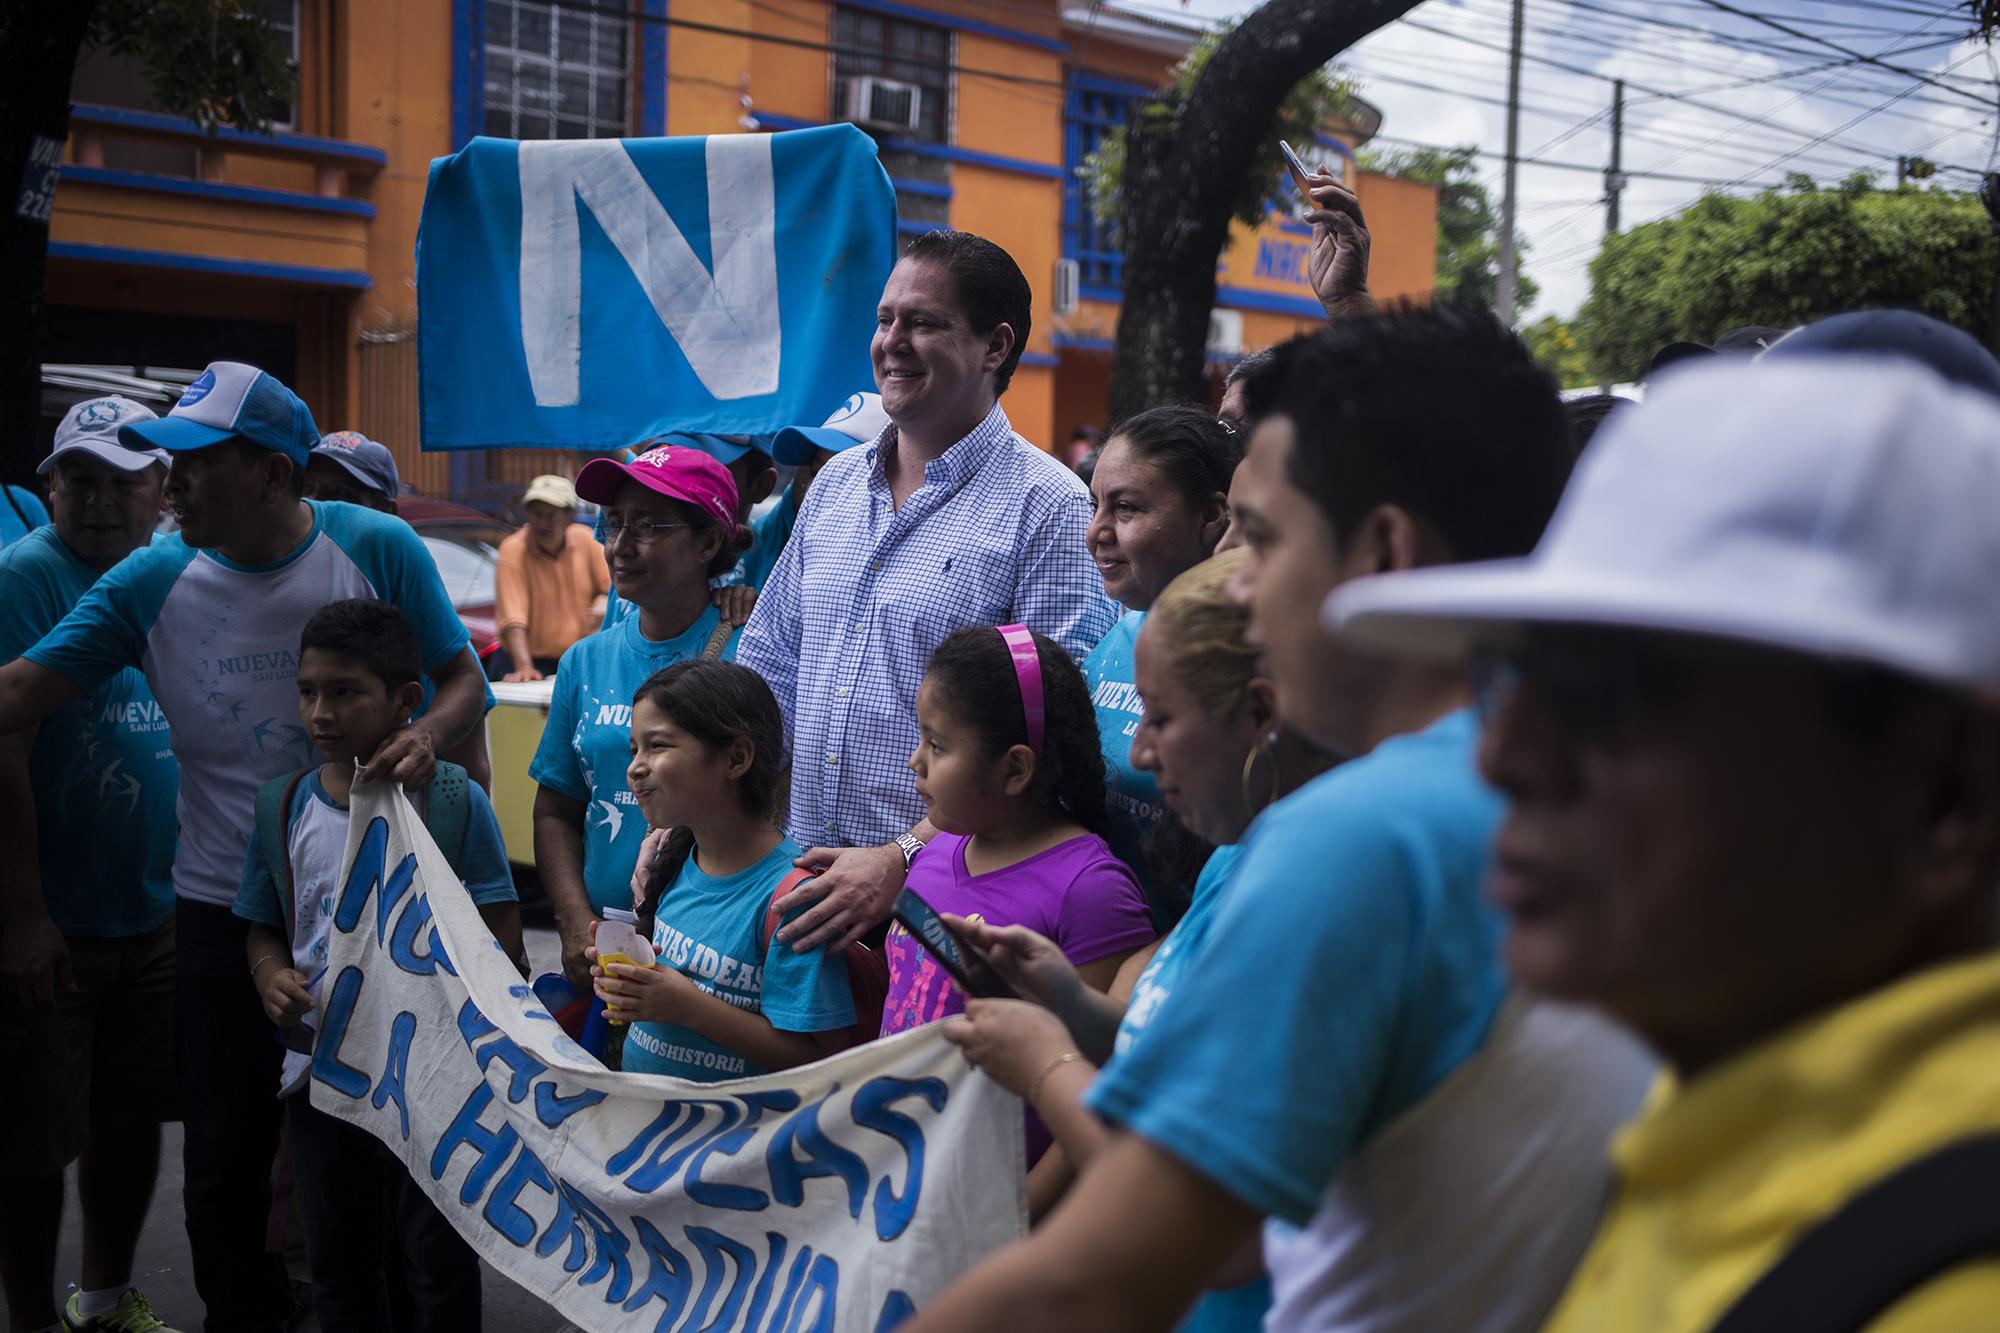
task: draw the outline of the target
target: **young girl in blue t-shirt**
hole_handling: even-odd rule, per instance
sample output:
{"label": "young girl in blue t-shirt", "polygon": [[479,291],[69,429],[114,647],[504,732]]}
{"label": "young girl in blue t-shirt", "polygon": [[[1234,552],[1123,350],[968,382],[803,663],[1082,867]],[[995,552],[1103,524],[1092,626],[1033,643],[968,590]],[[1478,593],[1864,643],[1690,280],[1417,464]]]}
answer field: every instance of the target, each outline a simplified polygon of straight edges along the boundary
{"label": "young girl in blue t-shirt", "polygon": [[774,824],[784,766],[783,721],[776,700],[759,674],[731,663],[698,659],[672,665],[648,678],[633,697],[628,783],[650,826],[671,833],[646,845],[660,848],[638,908],[640,930],[649,934],[658,957],[654,967],[596,966],[596,947],[589,949],[596,992],[617,1017],[628,1020],[622,1066],[628,1072],[658,1073],[697,1082],[723,1081],[805,1064],[853,1044],[856,1017],[843,957],[826,949],[798,955],[764,929],[770,904],[801,851]]}

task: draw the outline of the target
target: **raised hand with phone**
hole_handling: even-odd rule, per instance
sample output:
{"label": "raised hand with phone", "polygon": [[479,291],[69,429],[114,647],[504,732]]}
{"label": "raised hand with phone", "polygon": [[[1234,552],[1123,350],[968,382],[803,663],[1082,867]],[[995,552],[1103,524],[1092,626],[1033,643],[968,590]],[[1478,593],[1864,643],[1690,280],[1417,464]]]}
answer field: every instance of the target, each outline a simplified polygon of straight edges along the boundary
{"label": "raised hand with phone", "polygon": [[1307,268],[1308,280],[1331,321],[1373,314],[1377,307],[1368,289],[1370,237],[1358,197],[1323,163],[1311,171],[1287,142],[1279,141],[1295,186],[1311,207],[1303,217],[1313,230]]}

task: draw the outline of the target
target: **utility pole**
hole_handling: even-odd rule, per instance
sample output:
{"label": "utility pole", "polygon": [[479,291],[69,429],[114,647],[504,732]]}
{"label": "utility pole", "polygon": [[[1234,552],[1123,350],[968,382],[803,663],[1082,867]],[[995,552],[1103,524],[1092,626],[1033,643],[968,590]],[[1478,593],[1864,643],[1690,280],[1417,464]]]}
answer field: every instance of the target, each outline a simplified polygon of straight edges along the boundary
{"label": "utility pole", "polygon": [[1497,284],[1497,312],[1502,324],[1510,328],[1515,324],[1516,280],[1515,276],[1516,252],[1515,231],[1519,142],[1520,80],[1522,57],[1525,0],[1512,0],[1503,196]]}
{"label": "utility pole", "polygon": [[1625,85],[1623,79],[1616,79],[1614,85],[1610,124],[1610,157],[1605,179],[1606,203],[1606,235],[1616,235],[1621,228],[1620,207],[1622,192],[1626,185],[1626,179],[1622,172],[1622,137]]}

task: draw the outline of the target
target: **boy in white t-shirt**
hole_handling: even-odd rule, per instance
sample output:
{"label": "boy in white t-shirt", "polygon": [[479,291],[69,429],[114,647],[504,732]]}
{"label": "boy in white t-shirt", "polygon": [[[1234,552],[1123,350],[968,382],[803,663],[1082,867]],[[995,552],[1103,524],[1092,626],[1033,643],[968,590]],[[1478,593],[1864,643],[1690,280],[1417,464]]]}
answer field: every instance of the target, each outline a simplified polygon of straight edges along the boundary
{"label": "boy in white t-shirt", "polygon": [[[302,634],[297,679],[300,724],[327,763],[266,784],[233,911],[249,924],[246,956],[266,1013],[285,1033],[286,1052],[278,1093],[285,1098],[318,1319],[326,1333],[372,1333],[392,1326],[385,1261],[396,1251],[398,1278],[407,1283],[419,1327],[478,1327],[481,1279],[476,1256],[410,1178],[399,1159],[366,1131],[314,1108],[306,1092],[316,1011],[322,999],[332,917],[341,877],[356,763],[373,754],[386,736],[405,724],[422,700],[418,640],[402,613],[386,602],[358,599],[333,602],[311,617]],[[442,764],[421,805],[432,833],[495,936],[515,959],[522,954],[518,906],[497,820],[485,793],[453,765]]]}

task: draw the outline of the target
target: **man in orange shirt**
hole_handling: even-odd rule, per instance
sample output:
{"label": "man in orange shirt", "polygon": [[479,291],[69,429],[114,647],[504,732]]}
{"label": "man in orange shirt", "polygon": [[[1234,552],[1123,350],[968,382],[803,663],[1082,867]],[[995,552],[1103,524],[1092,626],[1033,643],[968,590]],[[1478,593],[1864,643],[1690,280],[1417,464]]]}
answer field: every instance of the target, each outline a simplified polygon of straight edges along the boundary
{"label": "man in orange shirt", "polygon": [[601,545],[588,530],[574,521],[579,498],[570,480],[556,475],[535,477],[524,494],[527,524],[503,540],[499,546],[496,585],[496,616],[503,654],[509,659],[503,666],[505,682],[535,681],[555,672],[557,660],[570,645],[598,628],[611,578]]}

